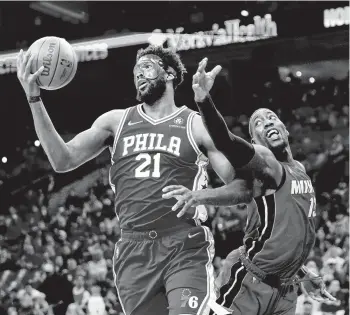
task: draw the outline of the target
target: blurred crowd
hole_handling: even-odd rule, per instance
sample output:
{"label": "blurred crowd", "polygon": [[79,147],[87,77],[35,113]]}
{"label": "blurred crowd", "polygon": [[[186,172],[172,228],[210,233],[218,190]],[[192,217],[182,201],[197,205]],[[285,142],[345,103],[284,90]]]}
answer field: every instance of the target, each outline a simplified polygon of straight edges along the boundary
{"label": "blurred crowd", "polygon": [[[45,181],[26,190],[13,200],[11,205],[0,212],[0,315],[123,315],[114,285],[112,266],[114,246],[120,235],[120,230],[113,206],[113,193],[108,184],[108,168],[103,168],[98,180],[93,182],[84,195],[71,188],[57,207],[52,207],[50,201],[54,193],[57,179],[53,174]],[[349,312],[349,214],[348,139],[349,118],[348,91],[348,78],[345,83],[332,80],[328,84],[312,85],[297,91],[292,83],[284,83],[290,97],[286,102],[301,104],[298,108],[291,106],[280,108],[273,105],[276,91],[273,83],[267,82],[252,96],[261,106],[270,107],[279,114],[290,132],[290,142],[295,158],[303,163],[315,185],[320,216],[315,247],[306,262],[306,266],[324,277],[328,291],[337,298],[337,302],[320,303],[300,294],[298,298],[297,315],[330,314],[342,315]],[[206,223],[213,231],[216,246],[215,269],[219,271],[227,253],[241,245],[246,221],[245,205],[234,207],[208,207],[209,219]],[[7,173],[0,170],[0,178],[5,182],[10,173],[20,174],[24,170],[48,170],[46,159],[41,155],[42,164],[35,157],[40,149],[26,148],[27,155],[21,165]],[[248,113],[235,117],[229,116],[225,118],[231,130],[238,135],[248,139]],[[215,187],[222,184],[214,173],[210,170],[210,186]],[[29,158],[33,163],[25,163]]]}

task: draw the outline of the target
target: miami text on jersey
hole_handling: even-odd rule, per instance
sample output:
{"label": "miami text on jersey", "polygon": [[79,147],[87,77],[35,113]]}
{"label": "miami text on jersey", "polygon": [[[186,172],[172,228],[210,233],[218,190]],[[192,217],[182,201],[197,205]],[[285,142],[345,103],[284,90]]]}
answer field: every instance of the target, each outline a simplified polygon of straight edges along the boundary
{"label": "miami text on jersey", "polygon": [[292,180],[291,183],[291,194],[300,194],[313,193],[314,191],[311,181],[312,180]]}

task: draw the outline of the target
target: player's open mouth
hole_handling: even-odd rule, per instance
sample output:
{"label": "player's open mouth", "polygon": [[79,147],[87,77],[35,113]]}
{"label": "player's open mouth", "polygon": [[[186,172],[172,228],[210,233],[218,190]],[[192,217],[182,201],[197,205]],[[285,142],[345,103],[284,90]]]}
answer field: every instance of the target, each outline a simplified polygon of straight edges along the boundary
{"label": "player's open mouth", "polygon": [[146,88],[148,84],[148,83],[147,81],[143,81],[138,83],[138,88],[140,91],[144,91]]}
{"label": "player's open mouth", "polygon": [[266,132],[266,137],[270,139],[275,140],[279,137],[280,134],[278,130],[276,129],[271,129]]}

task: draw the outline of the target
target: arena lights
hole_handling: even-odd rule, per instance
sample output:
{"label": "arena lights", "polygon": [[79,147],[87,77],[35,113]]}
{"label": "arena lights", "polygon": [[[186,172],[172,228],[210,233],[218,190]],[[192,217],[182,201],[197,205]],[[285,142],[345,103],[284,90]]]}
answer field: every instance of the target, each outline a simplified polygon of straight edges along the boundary
{"label": "arena lights", "polygon": [[297,71],[296,74],[297,77],[301,77],[302,76],[302,72],[301,71]]}
{"label": "arena lights", "polygon": [[246,10],[242,10],[241,13],[241,15],[245,17],[249,15],[249,12]]}
{"label": "arena lights", "polygon": [[37,139],[34,143],[35,146],[38,147],[40,146],[40,141],[38,140]]}
{"label": "arena lights", "polygon": [[2,159],[2,163],[7,163],[7,157],[3,157]]}
{"label": "arena lights", "polygon": [[315,81],[316,80],[312,77],[310,77],[309,80],[310,83],[314,83]]}

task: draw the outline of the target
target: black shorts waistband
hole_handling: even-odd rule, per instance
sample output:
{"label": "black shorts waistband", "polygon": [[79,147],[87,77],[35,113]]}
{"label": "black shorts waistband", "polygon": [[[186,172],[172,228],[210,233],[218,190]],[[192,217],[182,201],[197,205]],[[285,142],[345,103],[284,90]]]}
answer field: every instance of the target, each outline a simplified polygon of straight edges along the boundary
{"label": "black shorts waistband", "polygon": [[239,251],[239,259],[246,269],[249,272],[255,277],[262,282],[272,287],[277,288],[281,288],[285,286],[290,286],[293,282],[293,278],[280,278],[279,276],[271,274],[268,274],[255,265],[249,258],[246,253],[244,246],[242,246],[238,249]]}
{"label": "black shorts waistband", "polygon": [[121,239],[138,240],[154,240],[159,239],[161,238],[177,232],[186,231],[187,231],[194,227],[191,227],[177,226],[172,228],[164,229],[157,229],[145,231],[125,230],[121,230]]}

